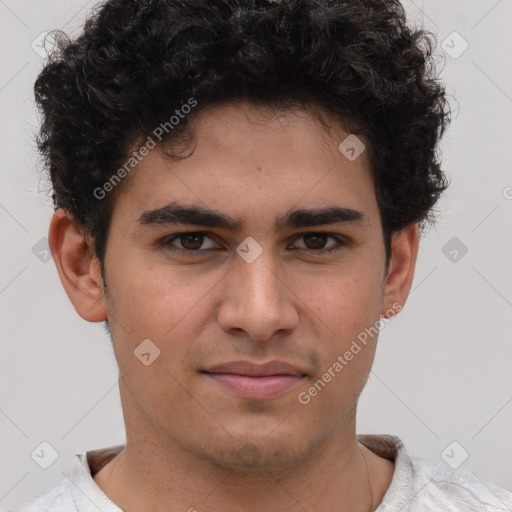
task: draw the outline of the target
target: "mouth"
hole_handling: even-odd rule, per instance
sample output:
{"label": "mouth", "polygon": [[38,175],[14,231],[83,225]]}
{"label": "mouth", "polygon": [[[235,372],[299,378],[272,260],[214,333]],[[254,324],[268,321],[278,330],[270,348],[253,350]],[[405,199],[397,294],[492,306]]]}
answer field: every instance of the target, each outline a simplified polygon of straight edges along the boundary
{"label": "mouth", "polygon": [[263,364],[256,364],[244,361],[235,361],[215,366],[200,372],[205,376],[225,390],[239,397],[257,400],[264,400],[281,396],[298,386],[308,375],[297,367],[281,361],[273,361]]}

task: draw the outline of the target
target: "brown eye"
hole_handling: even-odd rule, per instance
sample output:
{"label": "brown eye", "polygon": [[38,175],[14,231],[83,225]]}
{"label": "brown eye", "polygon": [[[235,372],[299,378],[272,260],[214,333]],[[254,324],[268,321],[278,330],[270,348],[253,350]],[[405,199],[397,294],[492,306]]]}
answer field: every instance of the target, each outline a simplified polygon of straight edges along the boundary
{"label": "brown eye", "polygon": [[[328,233],[318,232],[312,232],[308,233],[305,233],[299,236],[298,242],[301,242],[302,246],[295,245],[295,249],[301,249],[307,251],[312,255],[316,255],[320,256],[332,253],[342,248],[347,245],[343,237],[333,235]],[[326,246],[328,239],[334,240],[336,242]]]}
{"label": "brown eye", "polygon": [[325,234],[319,233],[310,233],[312,234],[307,234],[303,236],[306,245],[308,249],[318,250],[323,248],[329,236]]}
{"label": "brown eye", "polygon": [[214,250],[219,248],[217,244],[205,233],[201,232],[182,232],[166,238],[162,242],[165,247],[170,250],[185,253],[189,253],[193,255],[194,253],[201,254],[210,250]]}
{"label": "brown eye", "polygon": [[200,233],[191,233],[187,234],[180,235],[180,240],[184,248],[188,250],[198,250],[204,242],[204,235]]}

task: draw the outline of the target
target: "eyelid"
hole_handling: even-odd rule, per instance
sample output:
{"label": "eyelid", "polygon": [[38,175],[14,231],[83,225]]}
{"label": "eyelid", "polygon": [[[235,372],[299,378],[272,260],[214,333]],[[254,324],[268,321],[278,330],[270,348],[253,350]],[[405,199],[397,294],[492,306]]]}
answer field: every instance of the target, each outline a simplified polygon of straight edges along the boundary
{"label": "eyelid", "polygon": [[220,250],[218,249],[208,249],[188,250],[182,249],[178,247],[171,247],[171,243],[179,238],[184,235],[203,235],[211,240],[218,245],[219,245],[213,238],[211,233],[203,231],[184,231],[167,236],[162,239],[161,244],[165,247],[174,252],[184,253],[188,255],[192,255],[196,254],[207,253],[214,250]]}

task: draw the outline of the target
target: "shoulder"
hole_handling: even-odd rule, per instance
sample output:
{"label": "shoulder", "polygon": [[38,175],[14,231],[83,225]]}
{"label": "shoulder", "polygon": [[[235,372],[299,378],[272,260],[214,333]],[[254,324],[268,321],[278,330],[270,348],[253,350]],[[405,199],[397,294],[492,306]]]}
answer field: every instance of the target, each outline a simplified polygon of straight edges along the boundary
{"label": "shoulder", "polygon": [[460,470],[455,470],[439,462],[419,456],[410,455],[413,487],[413,497],[411,501],[411,512],[429,510],[475,512],[491,511],[495,512],[504,511],[512,511],[512,492],[471,472]]}
{"label": "shoulder", "polygon": [[456,470],[441,462],[409,453],[403,443],[398,437],[389,435],[359,435],[357,439],[368,448],[381,457],[393,461],[395,466],[391,483],[376,512],[431,512],[512,512],[512,492],[469,471]]}
{"label": "shoulder", "polygon": [[26,501],[8,510],[7,512],[76,512],[77,510],[67,479],[63,479],[55,484],[51,487],[42,491]]}
{"label": "shoulder", "polygon": [[77,453],[73,457],[69,476],[24,502],[6,512],[80,512],[93,509],[108,512],[121,512],[119,508],[111,502],[95,482],[92,475],[105,465],[122,450],[123,445]]}

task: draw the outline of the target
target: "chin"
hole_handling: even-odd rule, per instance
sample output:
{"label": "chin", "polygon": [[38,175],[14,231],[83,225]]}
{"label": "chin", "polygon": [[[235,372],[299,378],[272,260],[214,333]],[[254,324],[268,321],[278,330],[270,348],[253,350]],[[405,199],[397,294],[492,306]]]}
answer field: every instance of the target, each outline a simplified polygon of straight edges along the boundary
{"label": "chin", "polygon": [[296,429],[291,436],[288,432],[280,431],[274,423],[274,432],[270,431],[257,435],[254,430],[248,432],[244,435],[239,434],[231,436],[228,434],[221,439],[208,439],[207,444],[201,447],[195,447],[196,455],[209,461],[213,464],[228,470],[267,471],[285,470],[307,460],[315,450],[324,443],[327,436],[322,435],[309,439],[297,434]]}
{"label": "chin", "polygon": [[302,458],[295,446],[292,452],[289,443],[277,443],[259,442],[250,438],[237,440],[239,442],[231,442],[229,447],[222,448],[218,447],[202,452],[202,456],[217,466],[230,470],[265,471],[284,469]]}

